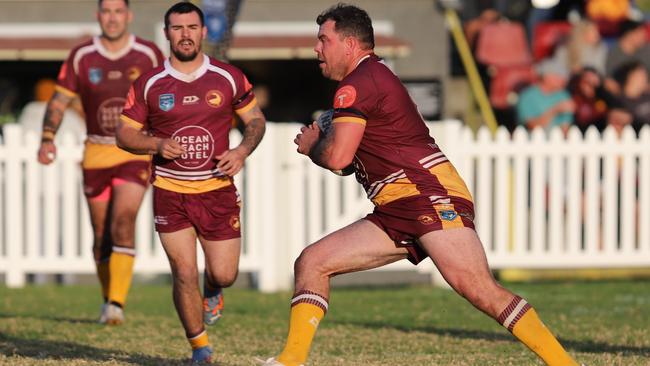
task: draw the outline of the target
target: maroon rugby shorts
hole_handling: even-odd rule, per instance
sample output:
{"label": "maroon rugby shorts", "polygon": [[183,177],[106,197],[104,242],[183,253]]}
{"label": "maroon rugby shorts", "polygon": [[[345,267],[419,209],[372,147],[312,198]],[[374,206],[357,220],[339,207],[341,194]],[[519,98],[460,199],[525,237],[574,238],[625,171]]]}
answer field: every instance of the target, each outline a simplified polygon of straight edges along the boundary
{"label": "maroon rugby shorts", "polygon": [[192,194],[180,193],[154,187],[154,199],[153,206],[156,231],[163,233],[172,233],[193,226],[199,235],[208,240],[225,240],[241,237],[240,224],[240,200],[235,186],[231,184],[229,186],[208,192]]}
{"label": "maroon rugby shorts", "polygon": [[93,169],[83,169],[83,175],[84,193],[87,198],[94,198],[99,196],[112,186],[114,182],[125,181],[136,183],[141,185],[147,188],[150,175],[150,161],[139,161],[129,161],[109,168]]}
{"label": "maroon rugby shorts", "polygon": [[408,251],[408,260],[416,265],[427,257],[426,253],[419,245],[417,239],[429,232],[461,227],[466,227],[474,229],[474,211],[472,203],[461,198],[451,197],[451,202],[447,204],[432,204],[426,197],[418,197],[411,199],[404,199],[392,202],[386,205],[375,207],[374,211],[364,218],[376,225],[388,234],[398,247],[405,247]]}

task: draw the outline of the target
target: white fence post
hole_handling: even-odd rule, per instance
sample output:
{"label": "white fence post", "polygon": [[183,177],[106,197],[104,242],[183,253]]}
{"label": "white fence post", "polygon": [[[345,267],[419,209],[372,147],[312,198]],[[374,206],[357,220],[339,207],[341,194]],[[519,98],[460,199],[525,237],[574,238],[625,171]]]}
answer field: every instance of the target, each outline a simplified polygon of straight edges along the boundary
{"label": "white fence post", "polygon": [[26,279],[22,264],[23,260],[23,204],[22,200],[23,194],[23,188],[22,157],[20,153],[22,149],[23,132],[21,127],[13,125],[6,125],[3,130],[4,134],[5,162],[5,205],[6,243],[8,269],[6,273],[6,283],[8,287],[19,287],[24,286]]}

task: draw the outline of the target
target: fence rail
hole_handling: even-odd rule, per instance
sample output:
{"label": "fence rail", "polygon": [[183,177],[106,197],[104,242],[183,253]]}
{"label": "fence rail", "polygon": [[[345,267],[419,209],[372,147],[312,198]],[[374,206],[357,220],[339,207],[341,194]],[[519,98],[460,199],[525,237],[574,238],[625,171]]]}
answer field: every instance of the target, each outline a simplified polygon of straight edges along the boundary
{"label": "fence rail", "polygon": [[[585,136],[573,129],[565,139],[559,129],[551,132],[517,130],[513,135],[501,129],[494,137],[485,129],[475,136],[458,121],[428,123],[432,134],[465,179],[476,201],[476,226],[493,268],[650,267],[650,127],[643,129],[638,137],[630,128],[619,137],[612,129],[601,134],[590,129]],[[362,190],[352,177],[339,177],[314,165],[306,158],[296,153],[292,142],[299,125],[287,123],[270,123],[263,141],[235,180],[244,201],[242,214],[243,244],[240,271],[257,273],[259,290],[270,291],[291,288],[292,263],[305,245],[334,230],[362,217],[373,209]],[[0,146],[0,269],[8,286],[23,286],[26,273],[94,273],[91,250],[92,234],[81,186],[80,161],[83,147],[74,135],[62,135],[57,141],[58,155],[55,163],[47,167],[39,165],[35,158],[39,140],[34,132],[24,132],[19,125],[4,126],[3,142]],[[153,228],[150,191],[137,218],[137,273],[167,273],[170,267]],[[414,270],[435,275],[435,267],[428,261],[415,267],[403,261],[386,267],[382,270]],[[235,131],[230,137],[234,145],[241,138]]]}

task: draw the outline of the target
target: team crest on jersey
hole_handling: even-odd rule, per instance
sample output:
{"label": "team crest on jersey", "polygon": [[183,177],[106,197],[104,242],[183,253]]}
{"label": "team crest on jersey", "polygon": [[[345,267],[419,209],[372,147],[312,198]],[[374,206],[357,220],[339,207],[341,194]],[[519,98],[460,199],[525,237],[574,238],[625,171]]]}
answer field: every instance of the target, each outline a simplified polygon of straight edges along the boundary
{"label": "team crest on jersey", "polygon": [[224,98],[223,94],[218,90],[211,90],[206,93],[205,99],[207,104],[213,108],[217,108],[221,106],[223,102]]}
{"label": "team crest on jersey", "polygon": [[138,67],[134,66],[130,68],[129,68],[126,73],[129,80],[132,82],[135,80],[141,75],[141,71]]}
{"label": "team crest on jersey", "polygon": [[103,77],[103,74],[102,69],[98,68],[89,68],[88,72],[88,76],[89,80],[92,84],[96,84],[100,83]]}
{"label": "team crest on jersey", "polygon": [[334,108],[347,108],[353,105],[356,99],[357,93],[355,88],[351,85],[347,85],[337,90],[334,99]]}
{"label": "team crest on jersey", "polygon": [[166,112],[171,110],[172,109],[173,109],[175,103],[175,99],[174,94],[168,93],[166,94],[161,94],[159,97],[159,105],[160,109]]}

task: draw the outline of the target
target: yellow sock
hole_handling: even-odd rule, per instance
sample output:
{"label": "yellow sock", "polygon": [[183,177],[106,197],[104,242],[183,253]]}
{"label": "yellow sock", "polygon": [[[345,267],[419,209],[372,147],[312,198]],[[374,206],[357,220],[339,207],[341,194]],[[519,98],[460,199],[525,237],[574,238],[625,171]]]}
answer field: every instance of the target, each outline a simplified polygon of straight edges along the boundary
{"label": "yellow sock", "polygon": [[204,347],[209,345],[208,334],[204,329],[201,333],[196,336],[189,338],[188,339],[189,342],[193,350]]}
{"label": "yellow sock", "polygon": [[318,326],[327,311],[328,303],[327,299],[315,293],[308,291],[302,291],[295,294],[292,300],[292,305],[290,318],[289,331],[286,344],[284,349],[277,359],[286,366],[296,366],[304,364],[306,362],[312,341]]}
{"label": "yellow sock", "polygon": [[96,265],[97,275],[100,282],[102,295],[105,302],[108,301],[108,292],[110,276],[109,269],[109,260],[100,260]]}
{"label": "yellow sock", "polygon": [[509,330],[519,340],[535,353],[549,366],[578,366],[578,363],[572,359],[546,326],[541,321],[536,312],[525,300],[516,295],[507,308],[501,314],[496,320]]}
{"label": "yellow sock", "polygon": [[115,302],[121,305],[125,304],[126,299],[132,280],[135,250],[131,248],[119,247],[114,246],[110,259],[109,266],[110,278],[111,280],[109,286],[108,297],[110,302]]}

